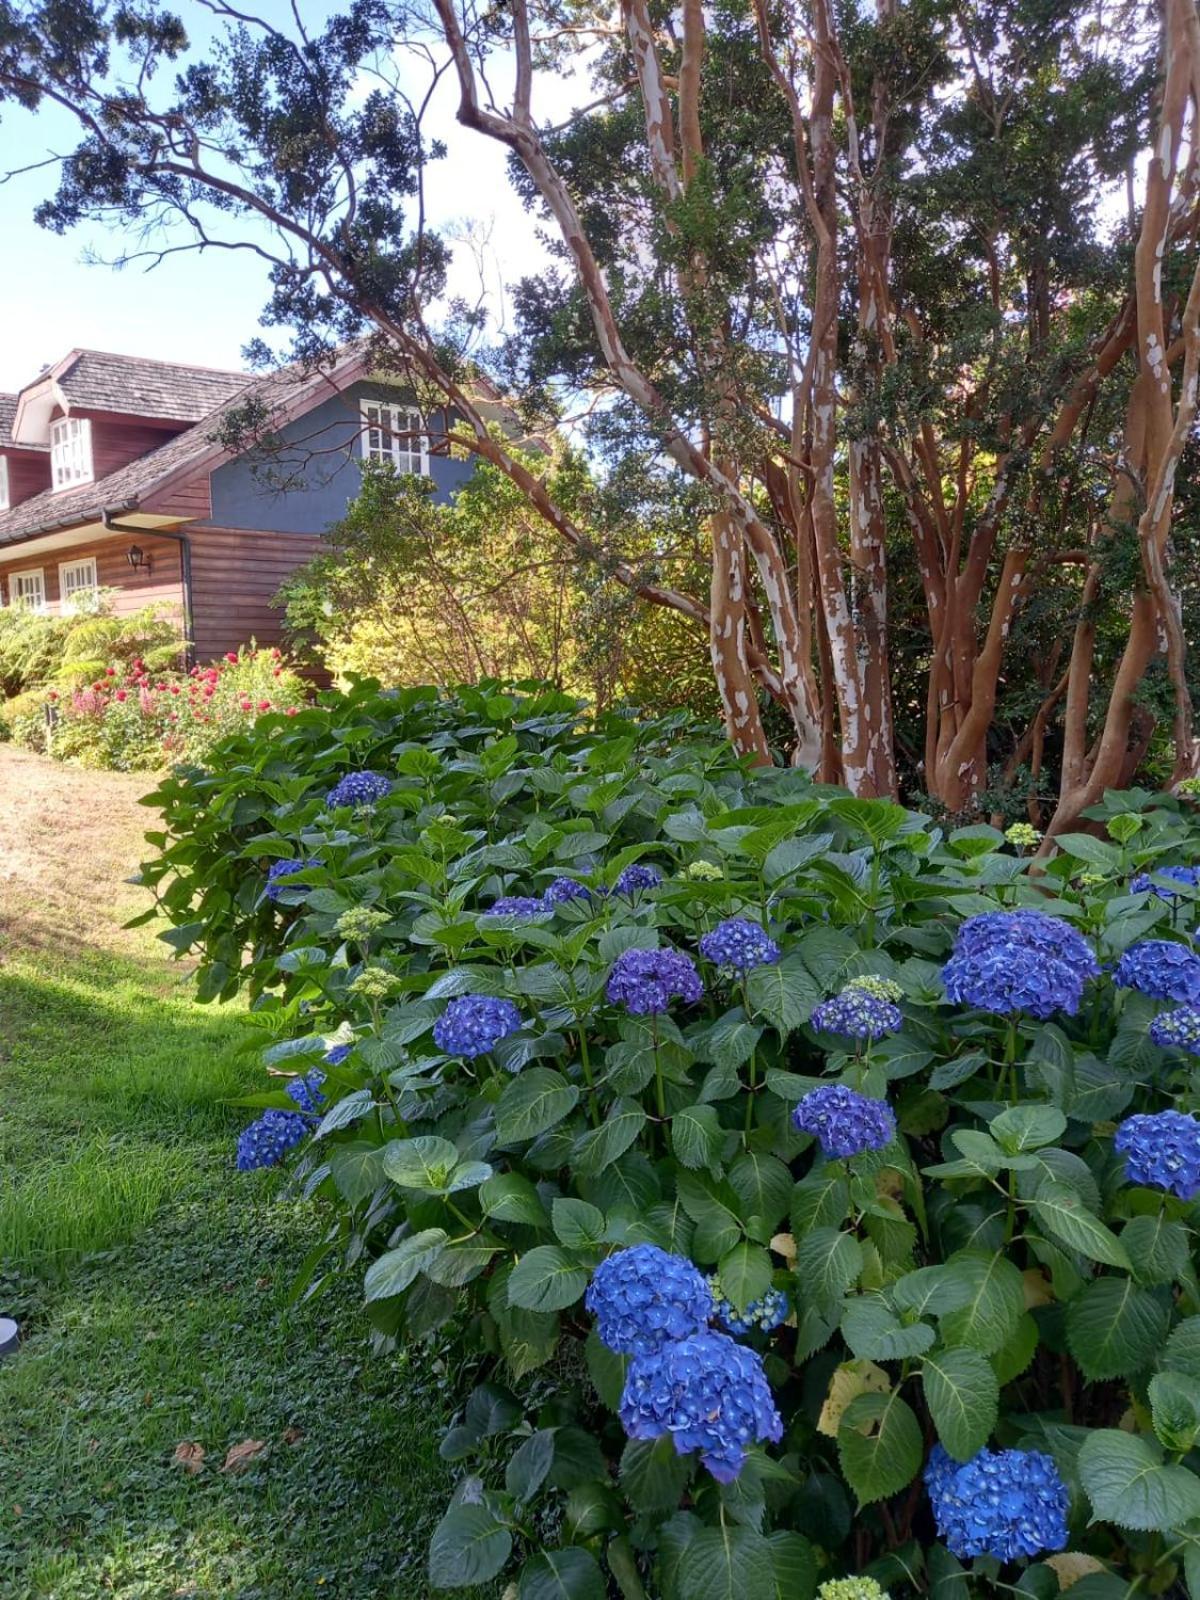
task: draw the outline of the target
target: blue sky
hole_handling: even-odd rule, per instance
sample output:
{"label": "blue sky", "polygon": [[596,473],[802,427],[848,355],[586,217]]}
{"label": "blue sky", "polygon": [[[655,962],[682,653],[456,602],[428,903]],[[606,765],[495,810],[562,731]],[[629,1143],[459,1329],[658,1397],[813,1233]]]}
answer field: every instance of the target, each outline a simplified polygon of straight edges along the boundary
{"label": "blue sky", "polygon": [[[55,183],[53,167],[19,176],[0,188],[0,303],[5,309],[5,334],[0,343],[0,390],[11,392],[31,380],[41,368],[77,345],[217,367],[241,367],[240,349],[259,332],[258,317],[268,292],[265,264],[244,251],[173,255],[149,273],[138,263],[118,271],[88,262],[88,254],[111,259],[123,241],[103,229],[81,228],[61,237],[38,227],[31,218],[35,207]],[[493,319],[503,320],[502,281],[512,282],[543,260],[532,223],[507,185],[504,154],[498,146],[457,127],[448,80],[434,105],[428,132],[447,141],[449,157],[432,170],[427,190],[431,224],[454,232],[468,227],[486,239],[482,254]],[[68,113],[50,107],[33,114],[7,109],[0,123],[0,171],[8,171],[72,148],[74,125]],[[480,274],[471,250],[459,247],[451,288],[475,299]],[[208,35],[212,19],[191,0],[181,0],[179,8],[199,43]],[[547,113],[558,116],[577,96],[561,84]],[[266,15],[279,8],[270,0],[259,9]]]}

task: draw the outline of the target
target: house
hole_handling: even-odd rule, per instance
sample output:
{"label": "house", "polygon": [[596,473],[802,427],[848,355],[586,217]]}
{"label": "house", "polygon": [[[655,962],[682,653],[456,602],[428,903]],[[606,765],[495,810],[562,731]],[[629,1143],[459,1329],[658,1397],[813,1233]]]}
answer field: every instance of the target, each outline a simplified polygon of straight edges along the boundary
{"label": "house", "polygon": [[[75,348],[15,395],[0,395],[0,603],[59,614],[84,607],[103,588],[120,614],[152,605],[177,617],[197,660],[209,660],[255,636],[260,643],[278,641],[281,617],[269,604],[284,577],[315,555],[321,536],[358,493],[363,460],[378,460],[431,478],[437,497],[448,496],[472,469],[460,450],[451,450],[445,413],[422,418],[402,384],[372,374],[366,354],[349,350],[322,373],[286,368],[266,378]],[[252,399],[282,449],[272,453],[269,468],[253,452],[237,454],[218,439],[223,419]]]}

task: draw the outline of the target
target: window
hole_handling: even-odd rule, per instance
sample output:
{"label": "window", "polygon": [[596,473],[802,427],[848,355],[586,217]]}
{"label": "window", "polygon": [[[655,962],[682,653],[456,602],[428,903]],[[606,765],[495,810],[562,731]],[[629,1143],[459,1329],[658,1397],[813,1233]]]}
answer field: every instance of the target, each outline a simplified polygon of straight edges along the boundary
{"label": "window", "polygon": [[65,615],[94,609],[99,594],[96,559],[84,558],[68,563],[59,564],[59,577],[60,611]]}
{"label": "window", "polygon": [[8,461],[6,456],[0,456],[0,510],[8,509],[10,504],[8,472]]}
{"label": "window", "polygon": [[423,431],[424,423],[419,411],[410,407],[378,402],[364,401],[361,406],[362,424],[362,459],[391,465],[400,473],[429,475],[429,440]]}
{"label": "window", "polygon": [[10,580],[10,590],[12,602],[15,606],[34,611],[44,611],[46,607],[44,576],[43,569],[31,569],[25,571],[12,573]]}
{"label": "window", "polygon": [[52,485],[56,490],[91,481],[93,475],[90,424],[86,419],[62,418],[52,422],[50,432]]}

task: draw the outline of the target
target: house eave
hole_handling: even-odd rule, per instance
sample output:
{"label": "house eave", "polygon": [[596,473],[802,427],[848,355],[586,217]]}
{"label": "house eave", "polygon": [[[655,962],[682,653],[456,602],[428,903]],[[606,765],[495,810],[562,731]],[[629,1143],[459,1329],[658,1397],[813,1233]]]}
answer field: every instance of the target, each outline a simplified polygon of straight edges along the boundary
{"label": "house eave", "polygon": [[[136,529],[149,533],[181,527],[190,519],[139,512],[136,501],[129,505],[102,508],[81,519],[76,516],[0,542],[0,563],[102,540],[109,540]],[[116,531],[108,524],[117,520],[123,525]]]}

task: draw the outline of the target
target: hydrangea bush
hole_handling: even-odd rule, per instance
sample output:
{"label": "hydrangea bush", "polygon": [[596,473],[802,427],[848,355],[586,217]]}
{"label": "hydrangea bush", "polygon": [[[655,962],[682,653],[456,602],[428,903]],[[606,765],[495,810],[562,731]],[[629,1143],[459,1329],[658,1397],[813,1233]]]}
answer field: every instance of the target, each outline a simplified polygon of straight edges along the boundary
{"label": "hydrangea bush", "polygon": [[[209,999],[247,989],[264,1032],[267,1082],[232,1165],[283,1164],[328,1211],[328,1237],[297,1270],[306,1295],[344,1272],[359,1278],[377,1340],[433,1345],[478,1379],[441,1446],[462,1475],[429,1547],[432,1586],[505,1585],[522,1600],[703,1600],[1028,1597],[1200,1596],[1200,1292],[1195,1245],[1200,1151],[1196,927],[1182,871],[1200,863],[1200,826],[1170,796],[1112,796],[1048,855],[983,825],[947,831],[920,813],[812,787],[799,772],[743,770],[716,737],[683,721],[588,720],[570,700],[486,686],[450,695],[359,686],[266,737],[242,736],[217,750],[209,770],[163,784],[161,856],[145,870]],[[387,780],[366,802],[329,803],[349,775]]]}

